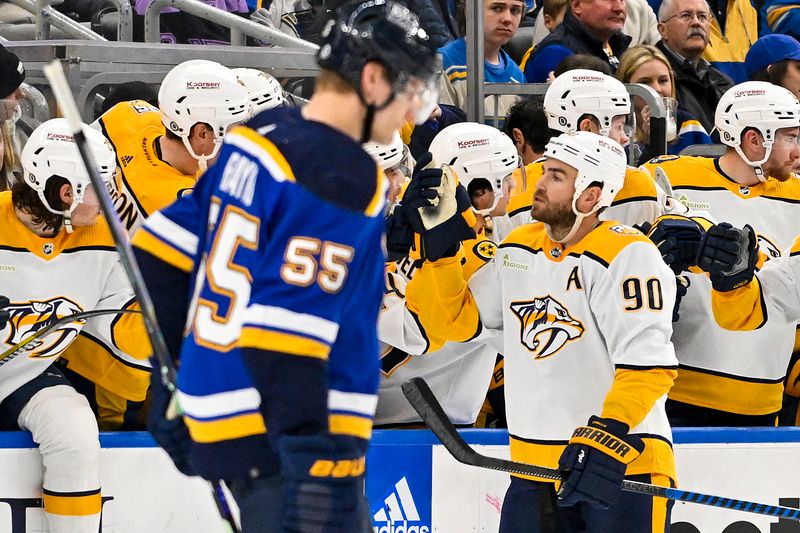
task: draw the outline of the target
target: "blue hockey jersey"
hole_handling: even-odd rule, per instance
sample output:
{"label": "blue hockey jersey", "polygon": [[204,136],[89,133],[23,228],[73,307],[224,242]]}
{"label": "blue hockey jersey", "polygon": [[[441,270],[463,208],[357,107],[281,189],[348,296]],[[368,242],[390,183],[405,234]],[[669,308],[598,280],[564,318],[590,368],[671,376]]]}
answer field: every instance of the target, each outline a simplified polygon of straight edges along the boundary
{"label": "blue hockey jersey", "polygon": [[[370,439],[380,368],[377,335],[377,318],[382,297],[385,254],[382,245],[386,179],[356,141],[319,122],[306,121],[296,109],[277,108],[258,115],[245,126],[234,127],[227,135],[217,163],[200,179],[193,193],[150,217],[134,238],[134,244],[174,267],[192,275],[192,291],[178,377],[179,400],[195,446],[191,458],[201,475],[210,479],[242,477],[255,468],[268,473],[277,469],[277,459],[267,429],[271,406],[265,398],[276,398],[274,387],[286,387],[287,383],[267,384],[254,378],[260,371],[248,354],[294,361],[321,361],[328,396],[307,404],[303,395],[314,395],[319,376],[306,378],[306,368],[293,377],[289,389],[298,410],[305,405],[320,406],[331,433]],[[278,401],[284,410],[291,397]]]}

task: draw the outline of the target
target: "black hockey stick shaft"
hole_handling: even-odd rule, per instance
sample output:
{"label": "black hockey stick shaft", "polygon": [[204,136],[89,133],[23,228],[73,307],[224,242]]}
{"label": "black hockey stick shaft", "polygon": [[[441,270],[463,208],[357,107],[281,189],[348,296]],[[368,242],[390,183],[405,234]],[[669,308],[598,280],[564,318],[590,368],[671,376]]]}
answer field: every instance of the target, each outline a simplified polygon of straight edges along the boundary
{"label": "black hockey stick shaft", "polygon": [[89,311],[80,312],[57,319],[46,326],[40,329],[9,348],[0,355],[0,366],[8,362],[20,354],[29,350],[28,344],[47,335],[64,326],[74,322],[83,321],[96,316],[109,315],[113,314],[140,313],[140,311],[128,309],[98,309]]}
{"label": "black hockey stick shaft", "polygon": [[[467,465],[504,472],[533,476],[546,479],[562,480],[559,470],[513,461],[489,457],[478,453],[464,441],[448,418],[424,379],[416,377],[403,383],[402,390],[408,401],[439,440],[456,460]],[[627,480],[623,480],[622,489],[630,492],[660,497],[675,500],[789,519],[800,520],[800,509],[791,508],[728,498]]]}
{"label": "black hockey stick shaft", "polygon": [[[43,67],[43,71],[49,83],[64,116],[68,121],[84,164],[94,187],[120,257],[142,311],[147,333],[155,356],[158,361],[161,380],[170,392],[174,394],[176,390],[176,372],[165,340],[157,321],[153,304],[132,250],[129,238],[121,223],[106,186],[97,171],[97,167],[87,145],[81,118],[59,60],[55,60]],[[239,533],[239,529],[234,518],[220,481],[210,481],[214,499],[222,517],[234,533]]]}

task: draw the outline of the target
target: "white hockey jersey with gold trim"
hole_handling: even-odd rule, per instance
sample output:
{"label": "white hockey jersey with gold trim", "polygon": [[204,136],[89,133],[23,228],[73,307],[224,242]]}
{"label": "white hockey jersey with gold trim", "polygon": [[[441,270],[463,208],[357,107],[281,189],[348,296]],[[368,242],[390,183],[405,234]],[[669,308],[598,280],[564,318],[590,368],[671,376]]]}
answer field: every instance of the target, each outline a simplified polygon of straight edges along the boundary
{"label": "white hockey jersey with gold trim", "polygon": [[[70,234],[63,230],[53,238],[39,237],[22,224],[14,213],[10,191],[0,192],[0,275],[0,294],[9,297],[11,318],[0,334],[0,353],[5,351],[55,320],[75,313],[97,309],[118,309],[131,305],[134,295],[121,263],[109,230],[101,217],[94,226],[77,228]],[[0,400],[43,372],[70,344],[84,328],[113,347],[116,335],[124,336],[138,329],[139,335],[144,333],[143,324],[137,315],[111,315],[69,324],[31,343],[28,347],[0,361]],[[150,364],[119,352],[124,364],[146,369]],[[141,344],[149,346],[143,337]]]}
{"label": "white hockey jersey with gold trim", "polygon": [[[673,340],[680,365],[678,377],[670,395],[671,399],[696,406],[745,415],[755,416],[776,413],[781,407],[784,380],[795,337],[795,326],[773,322],[755,331],[728,331],[717,325],[712,312],[710,279],[704,274],[688,274],[690,285],[680,307],[680,319],[674,326]],[[652,172],[660,166],[671,182],[675,198],[687,205],[690,209],[707,211],[717,222],[728,222],[737,227],[750,224],[758,234],[760,247],[767,256],[775,258],[791,245],[797,231],[795,221],[800,218],[800,180],[792,178],[785,182],[770,179],[764,183],[748,187],[739,185],[723,173],[716,159],[679,156],[664,156],[643,166]]]}
{"label": "white hockey jersey with gold trim", "polygon": [[595,415],[617,419],[629,425],[646,443],[646,451],[628,467],[628,474],[659,473],[675,478],[670,429],[663,404],[678,365],[670,339],[672,310],[675,299],[675,279],[651,241],[637,231],[616,222],[603,222],[575,245],[567,248],[550,240],[542,224],[531,224],[515,229],[499,247],[496,257],[464,283],[457,258],[424,264],[407,286],[406,298],[409,311],[416,315],[430,341],[467,339],[483,329],[502,330],[505,362],[505,393],[512,459],[554,468],[574,429]]}

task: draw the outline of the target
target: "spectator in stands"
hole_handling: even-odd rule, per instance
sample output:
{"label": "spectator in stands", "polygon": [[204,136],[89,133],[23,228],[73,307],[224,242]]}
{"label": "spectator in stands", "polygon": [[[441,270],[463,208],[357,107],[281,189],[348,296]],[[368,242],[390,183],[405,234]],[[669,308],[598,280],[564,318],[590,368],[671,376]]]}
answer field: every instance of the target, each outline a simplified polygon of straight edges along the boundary
{"label": "spectator in stands", "polygon": [[[639,83],[650,86],[662,97],[673,97],[676,93],[674,76],[668,60],[661,51],[651,45],[639,45],[628,49],[622,58],[617,78],[624,83]],[[684,109],[678,107],[674,132],[674,137],[670,138],[670,130],[668,126],[668,154],[677,154],[687,146],[695,144],[708,144],[712,142],[707,132],[696,118]],[[640,97],[635,97],[633,101],[637,127],[634,138],[641,146],[646,159],[663,154],[653,153],[648,149],[650,131],[649,108]]]}
{"label": "spectator in stands", "polygon": [[680,107],[696,117],[707,131],[711,131],[714,127],[715,110],[719,99],[733,84],[731,78],[716,68],[702,57],[709,44],[709,35],[713,16],[705,0],[665,0],[661,5],[659,12],[659,29],[662,39],[656,46],[667,58],[675,75],[676,92],[674,93]]}
{"label": "spectator in stands", "polygon": [[758,31],[760,35],[772,33],[788,35],[800,39],[800,3],[796,0],[764,0],[760,9],[760,16],[761,26]]}
{"label": "spectator in stands", "polygon": [[17,99],[19,95],[19,89],[25,78],[26,73],[23,65],[17,56],[0,44],[0,99]]}
{"label": "spectator in stands", "polygon": [[534,83],[545,82],[550,72],[567,56],[578,53],[596,56],[609,64],[611,71],[615,72],[619,64],[619,58],[631,43],[631,38],[622,32],[627,15],[625,0],[570,0],[570,5],[561,24],[530,51],[523,62],[526,81]]}
{"label": "spectator in stands", "polygon": [[800,43],[792,36],[774,34],[764,36],[757,40],[748,52],[745,61],[746,72],[749,80],[769,82],[783,87],[792,92],[796,97],[800,98]]}
{"label": "spectator in stands", "polygon": [[[230,44],[230,33],[229,28],[188,13],[182,12],[174,8],[169,7],[162,10],[160,20],[160,39],[162,43],[177,44],[221,45]],[[134,9],[134,35],[137,40],[143,41],[144,32],[143,23],[144,15],[152,0],[132,0],[131,4]],[[231,13],[244,15],[250,12],[245,0],[204,0],[205,3],[211,6]]]}
{"label": "spectator in stands", "polygon": [[[483,0],[484,62],[484,80],[488,82],[511,83],[521,83],[525,81],[521,69],[502,48],[516,33],[526,6],[523,0]],[[462,37],[439,49],[443,62],[444,75],[440,77],[440,99],[442,103],[456,106],[465,110],[467,92],[466,39]],[[498,115],[504,117],[511,105],[517,101],[516,96],[504,95],[499,98]],[[486,101],[486,109],[487,119],[494,114],[494,97],[489,97]]]}
{"label": "spectator in stands", "polygon": [[747,80],[744,63],[745,56],[750,47],[758,39],[758,32],[757,13],[750,0],[707,0],[712,16],[709,43],[704,52],[703,57],[713,66],[728,75],[737,84]]}
{"label": "spectator in stands", "polygon": [[17,100],[20,94],[20,87],[25,78],[25,69],[18,57],[0,44],[0,96],[0,137],[0,190],[4,190],[10,187],[15,180],[14,173],[19,171],[18,155],[21,149],[20,142],[15,130],[15,124],[20,115]]}
{"label": "spectator in stands", "polygon": [[[625,0],[627,15],[622,32],[632,38],[631,45],[642,44],[655,44],[660,38],[657,28],[657,21],[655,13],[646,0]],[[532,46],[535,46],[560,24],[566,9],[567,2],[563,0],[544,0],[542,8],[536,18],[535,27]],[[547,19],[548,3],[556,5],[563,8],[555,24],[548,23]],[[552,21],[552,7],[550,17]]]}

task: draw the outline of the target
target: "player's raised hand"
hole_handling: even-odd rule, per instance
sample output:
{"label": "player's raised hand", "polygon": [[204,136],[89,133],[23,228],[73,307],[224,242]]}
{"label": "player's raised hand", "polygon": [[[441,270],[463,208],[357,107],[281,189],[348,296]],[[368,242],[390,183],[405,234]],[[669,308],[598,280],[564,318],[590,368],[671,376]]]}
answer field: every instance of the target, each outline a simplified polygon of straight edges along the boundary
{"label": "player's raised hand", "polygon": [[731,291],[748,283],[752,280],[758,258],[758,246],[756,234],[751,226],[746,225],[741,230],[728,223],[724,222],[708,229],[698,252],[697,266],[709,273],[713,288],[718,291],[723,292]]}
{"label": "player's raised hand", "polygon": [[697,254],[704,236],[704,230],[698,223],[688,217],[672,215],[667,215],[657,219],[653,224],[645,224],[641,229],[657,246],[665,262],[673,271],[677,275],[695,265]]}
{"label": "player's raised hand", "polygon": [[414,231],[421,235],[422,258],[433,261],[456,254],[461,241],[475,238],[475,233],[460,213],[470,208],[469,197],[463,186],[458,185],[454,174],[448,170],[433,166],[431,153],[425,153],[417,162],[411,180],[401,201],[404,216]]}

